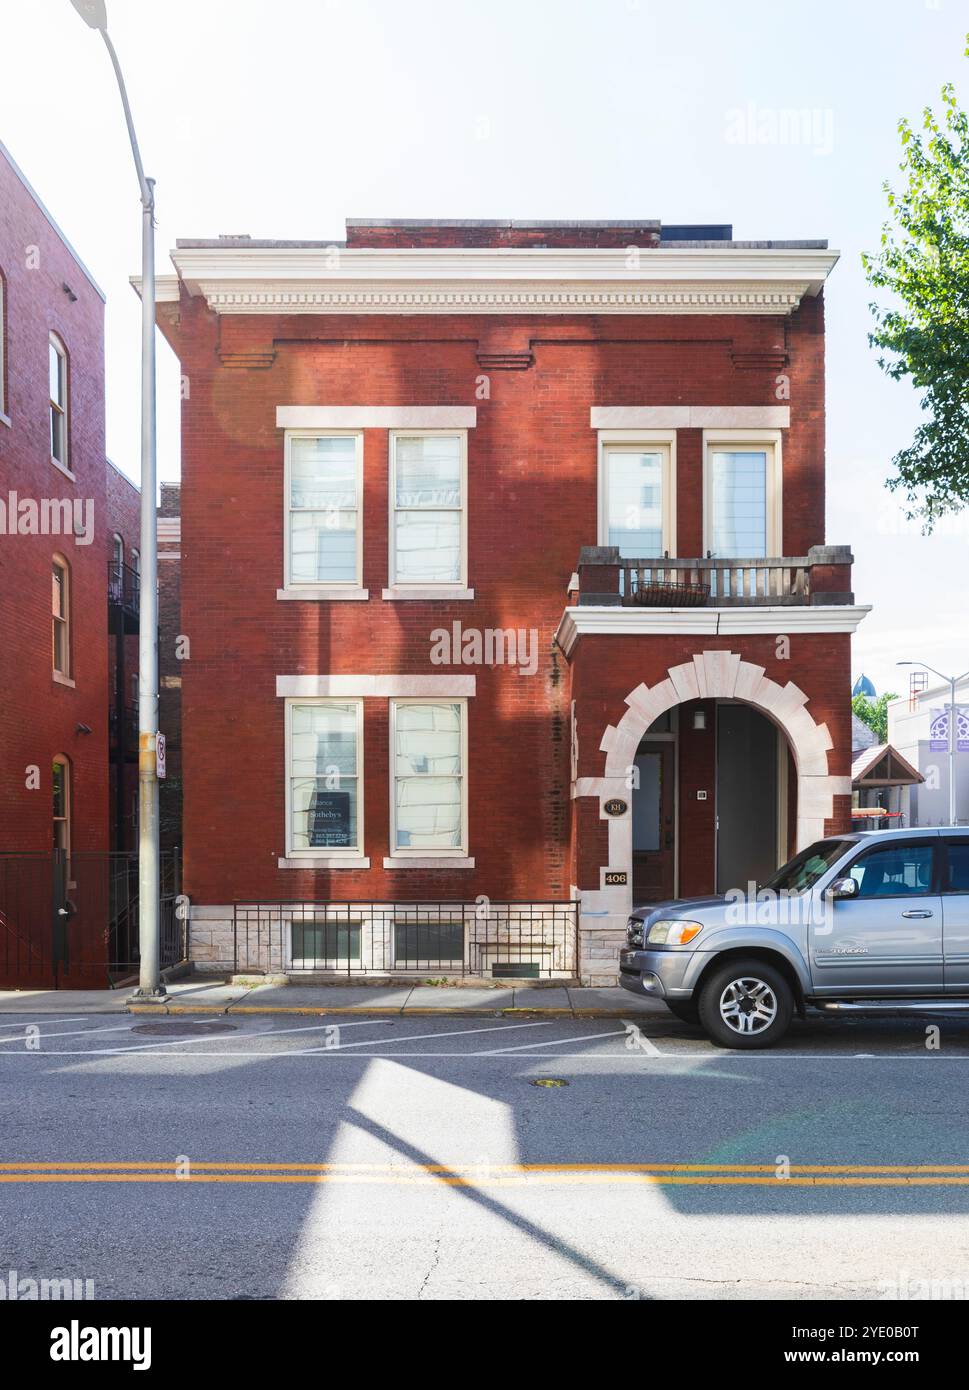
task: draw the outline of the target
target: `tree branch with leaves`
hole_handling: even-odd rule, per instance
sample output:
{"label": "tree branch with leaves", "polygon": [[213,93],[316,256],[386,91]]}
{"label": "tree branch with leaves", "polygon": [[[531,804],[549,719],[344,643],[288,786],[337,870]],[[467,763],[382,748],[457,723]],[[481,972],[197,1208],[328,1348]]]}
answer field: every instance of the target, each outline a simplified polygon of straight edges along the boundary
{"label": "tree branch with leaves", "polygon": [[925,108],[920,131],[903,118],[898,126],[904,156],[899,167],[906,180],[899,192],[884,184],[891,219],[883,225],[880,252],[862,257],[869,285],[888,292],[892,305],[871,304],[876,326],[868,341],[881,352],[877,363],[894,380],[908,379],[923,393],[921,405],[926,417],[917,427],[913,441],[892,459],[897,474],[887,481],[891,490],[905,490],[908,517],[922,519],[924,532],[931,532],[941,517],[969,506],[969,117],[958,105],[952,83],[942,88],[941,116]]}

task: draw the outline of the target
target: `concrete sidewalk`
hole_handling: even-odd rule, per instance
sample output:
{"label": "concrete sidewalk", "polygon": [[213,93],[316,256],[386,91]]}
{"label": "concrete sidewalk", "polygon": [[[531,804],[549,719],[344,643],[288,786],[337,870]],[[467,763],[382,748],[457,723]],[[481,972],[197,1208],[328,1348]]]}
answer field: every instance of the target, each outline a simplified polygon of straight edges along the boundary
{"label": "concrete sidewalk", "polygon": [[253,986],[194,978],[170,983],[168,1000],[163,1006],[132,1003],[133,989],[74,991],[0,991],[0,1015],[31,1017],[53,1015],[66,1021],[90,1014],[146,1013],[161,1014],[342,1015],[504,1016],[522,1014],[571,1018],[617,1018],[643,1014],[669,1016],[664,1004],[638,997],[620,988],[537,987],[533,986],[470,987],[263,984]]}

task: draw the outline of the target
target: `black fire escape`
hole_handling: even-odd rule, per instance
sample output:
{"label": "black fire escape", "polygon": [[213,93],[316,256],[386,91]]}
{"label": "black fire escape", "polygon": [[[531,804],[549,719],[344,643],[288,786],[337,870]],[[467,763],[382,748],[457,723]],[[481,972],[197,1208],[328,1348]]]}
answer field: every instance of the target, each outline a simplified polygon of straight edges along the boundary
{"label": "black fire escape", "polygon": [[108,629],[115,642],[115,682],[109,713],[109,761],[115,770],[115,845],[118,850],[125,847],[125,823],[127,817],[125,767],[138,759],[138,706],[128,697],[129,682],[125,659],[125,637],[139,633],[140,576],[137,571],[120,561],[111,560],[108,567]]}

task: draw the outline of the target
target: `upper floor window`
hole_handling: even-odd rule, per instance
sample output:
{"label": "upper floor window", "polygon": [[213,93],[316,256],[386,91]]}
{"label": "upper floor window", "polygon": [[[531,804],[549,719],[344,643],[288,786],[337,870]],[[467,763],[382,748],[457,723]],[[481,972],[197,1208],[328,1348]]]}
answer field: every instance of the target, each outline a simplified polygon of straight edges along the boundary
{"label": "upper floor window", "polygon": [[57,335],[52,332],[49,336],[49,386],[50,408],[50,446],[52,458],[65,469],[69,468],[68,447],[68,366],[66,349]]}
{"label": "upper floor window", "polygon": [[70,570],[66,561],[60,556],[55,556],[52,563],[52,663],[54,673],[65,678],[70,678],[70,609],[71,605],[70,582]]}
{"label": "upper floor window", "polygon": [[639,440],[603,440],[600,473],[600,544],[618,547],[622,559],[655,558],[675,554],[672,441],[655,441],[646,438]]}
{"label": "upper floor window", "polygon": [[132,548],[130,555],[130,567],[133,573],[137,575],[140,574],[140,553],[137,548]]}
{"label": "upper floor window", "polygon": [[466,433],[428,431],[419,433],[392,433],[390,439],[391,467],[390,586],[465,586],[467,574],[466,479]]}
{"label": "upper floor window", "polygon": [[287,701],[288,745],[288,850],[293,853],[363,853],[363,823],[360,793],[362,779],[363,701],[316,699]]}
{"label": "upper floor window", "polygon": [[392,824],[391,847],[393,854],[465,854],[467,841],[466,734],[466,703],[462,700],[448,701],[401,698],[392,702]]}
{"label": "upper floor window", "polygon": [[705,549],[717,557],[760,558],[782,554],[780,451],[780,435],[765,432],[762,437],[711,437],[706,440],[705,533]]}
{"label": "upper floor window", "polygon": [[286,587],[359,587],[362,581],[362,533],[360,523],[362,481],[363,437],[361,433],[325,434],[290,432],[286,438]]}

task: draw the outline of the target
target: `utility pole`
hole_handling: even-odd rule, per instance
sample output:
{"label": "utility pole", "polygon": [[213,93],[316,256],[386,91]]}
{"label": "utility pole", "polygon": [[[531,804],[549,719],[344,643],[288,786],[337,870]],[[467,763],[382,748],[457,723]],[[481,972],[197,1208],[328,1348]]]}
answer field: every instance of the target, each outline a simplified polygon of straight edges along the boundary
{"label": "utility pole", "polygon": [[166,997],[160,982],[160,860],[157,761],[158,714],[156,452],[154,212],[154,181],[145,175],[120,64],[108,31],[105,0],[70,0],[87,25],[99,31],[107,49],[117,80],[139,185],[142,208],[142,357],[140,514],[141,568],[139,602],[139,909],[140,976],[136,998],[156,1003]]}

